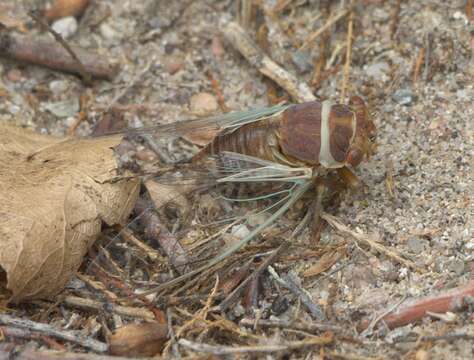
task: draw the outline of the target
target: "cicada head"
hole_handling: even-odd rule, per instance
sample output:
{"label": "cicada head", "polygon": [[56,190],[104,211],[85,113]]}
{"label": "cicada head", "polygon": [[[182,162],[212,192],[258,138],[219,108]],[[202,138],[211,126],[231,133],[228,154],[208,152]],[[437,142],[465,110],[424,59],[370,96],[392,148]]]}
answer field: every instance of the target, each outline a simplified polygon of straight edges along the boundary
{"label": "cicada head", "polygon": [[284,112],[280,128],[280,144],[282,152],[288,157],[313,166],[321,165],[326,168],[340,168],[348,165],[355,167],[366,157],[370,156],[374,148],[372,142],[375,136],[375,127],[370,117],[364,101],[359,97],[353,96],[348,105],[335,104],[328,100],[322,102],[316,101],[291,106]]}
{"label": "cicada head", "polygon": [[376,129],[363,99],[358,96],[352,96],[349,102],[349,106],[355,115],[356,128],[354,138],[347,154],[346,159],[346,163],[354,167],[360,164],[364,158],[369,158],[373,153],[375,149],[375,145]]}

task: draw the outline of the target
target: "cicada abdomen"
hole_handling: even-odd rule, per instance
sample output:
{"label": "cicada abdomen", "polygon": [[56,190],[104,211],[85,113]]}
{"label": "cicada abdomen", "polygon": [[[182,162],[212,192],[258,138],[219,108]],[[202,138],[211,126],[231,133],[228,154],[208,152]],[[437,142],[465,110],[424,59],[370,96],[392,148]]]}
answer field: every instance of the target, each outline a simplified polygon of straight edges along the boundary
{"label": "cicada abdomen", "polygon": [[353,97],[348,105],[335,104],[328,100],[324,101],[315,101],[290,106],[278,114],[254,123],[246,124],[231,132],[225,132],[218,136],[195,157],[195,161],[200,160],[204,156],[215,155],[225,151],[239,153],[291,166],[306,166],[314,168],[322,167],[328,169],[341,168],[349,165],[355,168],[372,150],[371,142],[375,131],[375,127],[370,119],[364,101],[359,97]]}

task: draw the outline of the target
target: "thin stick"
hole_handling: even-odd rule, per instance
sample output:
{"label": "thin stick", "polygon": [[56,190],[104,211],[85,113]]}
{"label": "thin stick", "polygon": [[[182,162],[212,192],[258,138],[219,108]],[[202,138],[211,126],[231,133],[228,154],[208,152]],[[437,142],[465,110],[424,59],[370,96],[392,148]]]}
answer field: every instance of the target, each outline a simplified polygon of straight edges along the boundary
{"label": "thin stick", "polygon": [[323,312],[319,306],[313,302],[310,296],[294,282],[292,278],[287,275],[284,279],[279,276],[273,268],[274,267],[269,266],[268,270],[275,280],[279,284],[287,289],[300,299],[301,303],[307,308],[312,317],[321,320],[325,320],[326,318]]}
{"label": "thin stick", "polygon": [[150,311],[144,308],[138,308],[134,307],[117,305],[110,302],[107,303],[78,297],[74,296],[66,296],[63,301],[64,304],[68,306],[79,308],[87,310],[102,311],[106,309],[117,315],[130,317],[139,318],[152,321],[156,319],[155,315]]}
{"label": "thin stick", "polygon": [[12,326],[37,332],[66,341],[74,343],[98,353],[103,353],[108,351],[108,345],[88,337],[84,336],[78,332],[73,331],[56,329],[50,325],[34,322],[29,320],[21,319],[5,314],[0,314],[0,324],[5,325]]}
{"label": "thin stick", "polygon": [[304,42],[298,50],[302,50],[306,48],[309,44],[314,43],[315,40],[320,36],[334,24],[341,19],[347,15],[350,11],[349,9],[346,9],[341,11],[337,14],[329,19],[328,20],[324,25],[315,32],[309,35],[308,39]]}
{"label": "thin stick", "polygon": [[320,216],[326,221],[333,227],[339,231],[349,235],[356,240],[357,243],[362,243],[367,245],[371,248],[393,259],[407,267],[415,270],[422,271],[411,261],[405,259],[399,255],[396,251],[388,249],[384,246],[371,239],[367,236],[353,231],[343,224],[335,217],[326,213],[324,213]]}
{"label": "thin stick", "polygon": [[[346,329],[340,326],[328,324],[329,323],[316,323],[318,322],[303,323],[299,321],[291,321],[287,320],[275,319],[270,320],[260,319],[257,324],[258,327],[289,329],[304,331],[310,333],[323,332],[330,331],[339,333],[343,333]],[[244,318],[240,322],[241,325],[249,327],[254,327],[256,323],[255,319]]]}
{"label": "thin stick", "polygon": [[207,344],[193,342],[186,339],[180,339],[178,342],[179,345],[186,347],[198,352],[202,352],[217,355],[224,355],[248,353],[269,353],[292,350],[312,346],[317,346],[326,345],[332,342],[334,340],[330,335],[325,337],[313,337],[309,340],[292,342],[282,345],[251,346],[232,347],[230,346],[215,346]]}
{"label": "thin stick", "polygon": [[47,22],[43,19],[41,17],[36,11],[30,11],[29,15],[45,30],[51,33],[57,42],[61,44],[64,48],[74,60],[76,63],[81,77],[86,84],[90,85],[92,81],[92,78],[81,61],[76,54],[69,45],[63,38],[62,36],[49,26]]}
{"label": "thin stick", "polygon": [[399,23],[400,14],[401,6],[401,0],[397,0],[395,6],[391,15],[390,30],[390,36],[392,40],[395,38],[395,35],[398,29]]}
{"label": "thin stick", "polygon": [[258,268],[235,289],[232,292],[226,299],[219,304],[219,310],[222,312],[226,311],[229,307],[232,304],[236,301],[247,286],[253,279],[258,278],[265,269],[278,259],[278,257],[281,253],[282,249],[284,248],[284,244],[282,244],[264,261],[260,264]]}
{"label": "thin stick", "polygon": [[348,84],[350,75],[350,70],[352,53],[353,33],[353,27],[354,13],[353,8],[354,0],[351,0],[351,10],[349,14],[348,23],[347,39],[346,56],[344,68],[343,82],[341,91],[340,102],[343,103],[345,99]]}
{"label": "thin stick", "polygon": [[243,28],[236,23],[230,22],[224,30],[224,35],[234,48],[240,52],[257,70],[274,81],[289,93],[290,96],[297,102],[315,101],[315,97],[307,83],[299,82],[295,76],[287,71],[263,53],[256,43],[248,36]]}
{"label": "thin stick", "polygon": [[130,357],[122,357],[101,355],[90,353],[80,353],[59,351],[43,350],[38,350],[16,345],[9,350],[2,348],[0,350],[0,359],[12,359],[12,354],[14,354],[14,360],[57,360],[61,359],[66,360],[130,360]]}
{"label": "thin stick", "polygon": [[[78,64],[63,47],[54,41],[47,39],[37,38],[29,36],[19,36],[3,32],[0,36],[0,55],[18,61],[43,66],[52,69],[75,74],[81,75]],[[92,77],[101,79],[112,80],[118,69],[112,66],[104,59],[97,54],[78,47],[72,47],[74,52]]]}

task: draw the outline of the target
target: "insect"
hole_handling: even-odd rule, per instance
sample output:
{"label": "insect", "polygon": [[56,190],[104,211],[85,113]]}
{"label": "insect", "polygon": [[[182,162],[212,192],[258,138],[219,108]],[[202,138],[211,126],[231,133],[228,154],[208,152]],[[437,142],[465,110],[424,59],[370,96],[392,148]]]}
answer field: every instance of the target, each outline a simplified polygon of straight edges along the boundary
{"label": "insect", "polygon": [[312,186],[317,182],[320,190],[331,185],[326,179],[336,176],[349,187],[357,183],[357,177],[350,171],[373,153],[376,130],[364,101],[359,96],[353,96],[347,105],[333,103],[329,100],[315,101],[299,104],[283,104],[261,109],[230,113],[213,117],[131,130],[132,133],[141,134],[155,133],[159,136],[175,135],[185,135],[196,131],[211,130],[220,132],[212,141],[192,158],[191,162],[198,165],[210,158],[217,158],[218,172],[217,183],[241,182],[246,183],[279,183],[288,185],[285,190],[270,193],[265,197],[280,196],[271,216],[253,230],[238,243],[232,246],[203,266],[149,292],[159,291],[162,286],[175,284],[214,265],[242,247],[279,217]]}

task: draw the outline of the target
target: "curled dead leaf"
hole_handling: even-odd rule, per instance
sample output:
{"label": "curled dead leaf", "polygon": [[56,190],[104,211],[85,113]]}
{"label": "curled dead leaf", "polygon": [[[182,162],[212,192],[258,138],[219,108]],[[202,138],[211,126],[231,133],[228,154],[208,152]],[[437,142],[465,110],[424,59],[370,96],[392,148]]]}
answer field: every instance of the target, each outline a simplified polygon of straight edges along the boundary
{"label": "curled dead leaf", "polygon": [[78,17],[82,15],[89,4],[90,0],[56,0],[51,6],[50,8],[44,11],[44,15],[48,21],[53,21],[64,17],[71,16]]}
{"label": "curled dead leaf", "polygon": [[118,176],[117,167],[112,148],[119,143],[121,137],[83,140],[61,140],[12,127],[0,125],[0,213],[0,289],[7,289],[10,302],[17,302],[30,299],[51,297],[58,293],[78,268],[84,255],[100,233],[102,221],[110,225],[126,222],[138,195],[139,184],[137,179],[123,179]]}
{"label": "curled dead leaf", "polygon": [[153,356],[161,352],[168,337],[168,328],[166,324],[154,323],[143,323],[141,324],[129,324],[118,329],[109,337],[110,353],[113,355],[134,357]]}

